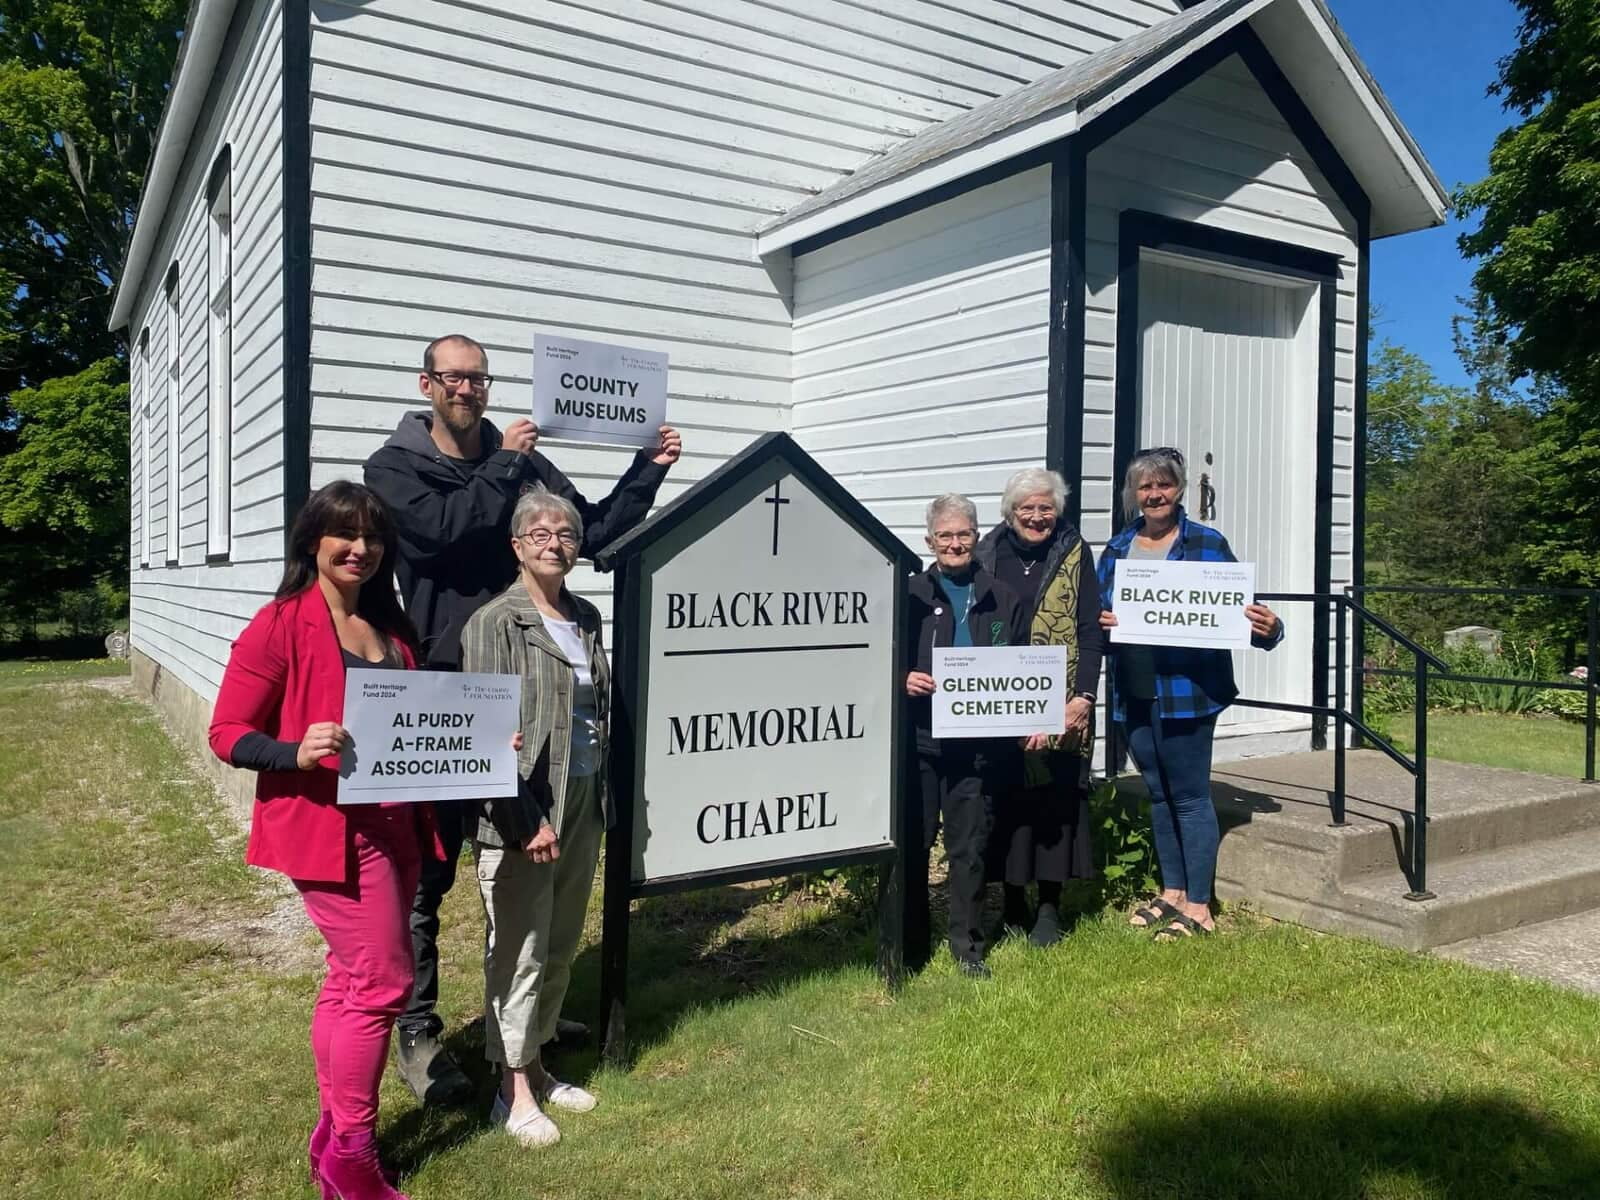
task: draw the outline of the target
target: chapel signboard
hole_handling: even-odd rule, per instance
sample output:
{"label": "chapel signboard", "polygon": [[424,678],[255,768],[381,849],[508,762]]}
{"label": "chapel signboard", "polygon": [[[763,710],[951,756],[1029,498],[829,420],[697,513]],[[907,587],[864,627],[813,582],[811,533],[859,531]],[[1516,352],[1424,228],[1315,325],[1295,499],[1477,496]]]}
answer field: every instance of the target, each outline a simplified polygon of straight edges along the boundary
{"label": "chapel signboard", "polygon": [[899,686],[905,582],[919,560],[785,434],[763,437],[601,554],[598,563],[618,569],[612,778],[619,823],[608,835],[602,991],[608,1054],[620,1054],[629,897],[858,863],[892,864],[904,842],[899,826],[906,737]]}

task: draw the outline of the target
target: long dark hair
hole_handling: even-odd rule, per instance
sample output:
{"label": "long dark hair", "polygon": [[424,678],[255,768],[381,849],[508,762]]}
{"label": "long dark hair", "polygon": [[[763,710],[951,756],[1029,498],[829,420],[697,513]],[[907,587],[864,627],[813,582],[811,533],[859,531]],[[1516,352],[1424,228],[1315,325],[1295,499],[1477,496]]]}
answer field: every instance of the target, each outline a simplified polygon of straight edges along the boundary
{"label": "long dark hair", "polygon": [[394,586],[394,556],[399,544],[393,518],[387,505],[374,491],[354,481],[336,480],[310,495],[296,518],[289,539],[283,576],[275,595],[279,601],[299,594],[318,582],[316,557],[321,538],[327,534],[360,533],[373,536],[382,541],[383,553],[377,572],[360,587],[356,611],[380,632],[415,649],[420,645],[413,625],[400,606]]}

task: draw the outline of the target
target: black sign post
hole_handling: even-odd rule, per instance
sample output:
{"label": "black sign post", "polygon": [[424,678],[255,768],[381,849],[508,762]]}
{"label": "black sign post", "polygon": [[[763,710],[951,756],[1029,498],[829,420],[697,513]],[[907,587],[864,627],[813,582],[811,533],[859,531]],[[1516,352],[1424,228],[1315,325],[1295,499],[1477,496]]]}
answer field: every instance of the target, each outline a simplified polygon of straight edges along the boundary
{"label": "black sign post", "polygon": [[[625,1061],[630,906],[634,898],[869,862],[880,867],[878,968],[890,988],[899,987],[906,963],[908,889],[927,885],[910,878],[920,860],[919,807],[905,794],[915,778],[912,733],[902,700],[905,582],[921,561],[787,435],[767,434],[597,556],[601,567],[616,569],[610,779],[618,818],[606,841],[601,967],[603,1055],[610,1062]],[[728,698],[726,680],[756,681],[771,694],[770,703]],[[705,707],[727,710],[688,712],[683,699],[705,677]],[[817,681],[830,681],[857,702],[829,705]],[[824,788],[802,792],[811,763]],[[694,805],[685,805],[685,780],[695,781]]]}

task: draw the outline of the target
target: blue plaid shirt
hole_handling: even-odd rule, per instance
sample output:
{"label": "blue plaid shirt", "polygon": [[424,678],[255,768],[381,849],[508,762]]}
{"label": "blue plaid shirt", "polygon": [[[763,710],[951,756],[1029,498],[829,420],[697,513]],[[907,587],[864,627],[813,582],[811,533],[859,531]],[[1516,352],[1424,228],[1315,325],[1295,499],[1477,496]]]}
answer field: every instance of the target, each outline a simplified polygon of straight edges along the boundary
{"label": "blue plaid shirt", "polygon": [[[1217,649],[1153,646],[1158,713],[1166,719],[1197,719],[1218,713],[1237,697],[1238,689],[1234,679],[1231,652]],[[1238,561],[1221,532],[1190,520],[1179,505],[1178,533],[1169,551],[1167,559],[1209,562],[1233,562]],[[1140,517],[1114,535],[1099,558],[1097,570],[1103,608],[1111,611],[1114,562],[1127,556],[1134,537],[1144,528],[1144,517]],[[1111,715],[1119,723],[1126,719],[1122,698],[1115,686],[1115,643],[1108,643]],[[1270,640],[1252,636],[1252,644],[1269,651],[1281,641],[1284,633],[1281,619],[1276,633]]]}

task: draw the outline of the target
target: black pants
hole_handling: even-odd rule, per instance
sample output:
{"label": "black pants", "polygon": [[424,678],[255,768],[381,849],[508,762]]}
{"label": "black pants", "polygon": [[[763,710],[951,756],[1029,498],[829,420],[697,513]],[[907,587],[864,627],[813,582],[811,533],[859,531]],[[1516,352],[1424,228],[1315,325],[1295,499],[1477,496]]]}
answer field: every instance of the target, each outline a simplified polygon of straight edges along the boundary
{"label": "black pants", "polygon": [[477,804],[471,801],[445,801],[433,803],[434,816],[445,853],[444,861],[435,861],[425,855],[410,917],[410,928],[415,968],[414,986],[409,1005],[397,1023],[401,1031],[408,1034],[425,1033],[437,1037],[443,1032],[443,1023],[436,1013],[439,982],[439,958],[437,942],[439,930],[439,908],[454,883],[468,819],[476,822]]}
{"label": "black pants", "polygon": [[[949,944],[956,959],[981,960],[986,947],[981,915],[985,883],[984,858],[992,820],[988,790],[975,762],[967,756],[933,757],[918,756],[923,818],[923,860],[933,847],[942,821],[948,864]],[[925,910],[927,893],[925,886],[918,895],[908,896],[908,903]],[[914,961],[925,960],[921,945],[907,947],[907,956]],[[925,915],[918,924],[926,930],[929,922]]]}

